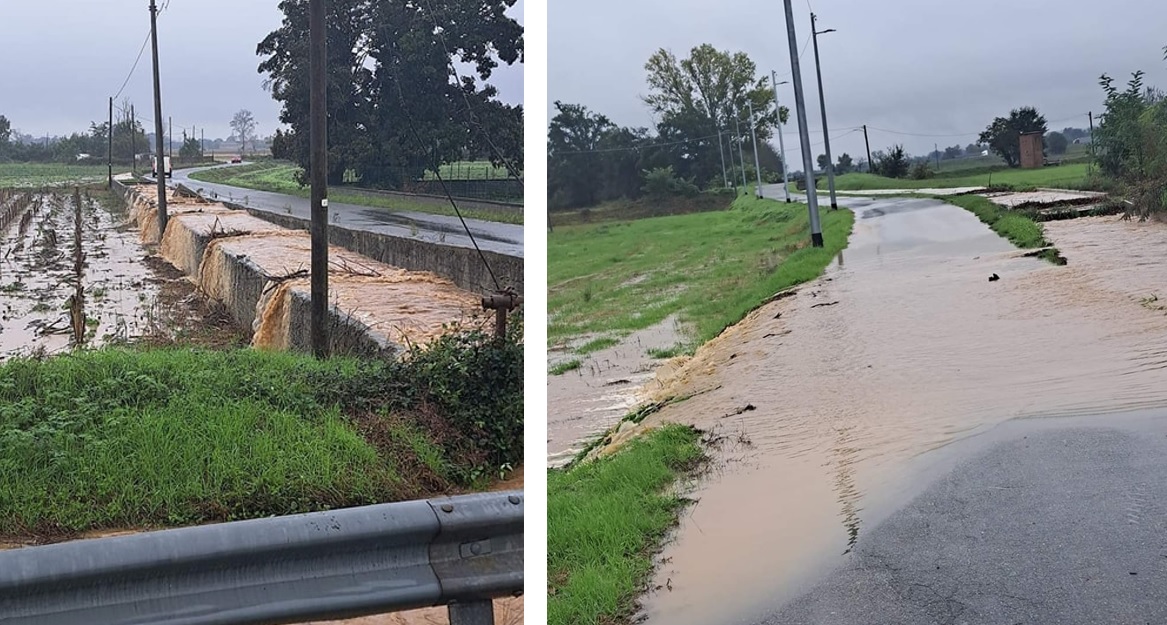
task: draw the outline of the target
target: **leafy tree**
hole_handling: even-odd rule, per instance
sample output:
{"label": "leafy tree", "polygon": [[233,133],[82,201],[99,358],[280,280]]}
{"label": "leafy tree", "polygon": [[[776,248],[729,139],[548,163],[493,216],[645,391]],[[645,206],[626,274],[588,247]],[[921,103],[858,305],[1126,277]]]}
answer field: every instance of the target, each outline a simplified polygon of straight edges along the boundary
{"label": "leafy tree", "polygon": [[284,133],[281,129],[277,129],[273,135],[270,148],[273,158],[283,160],[293,160],[295,157],[295,139],[292,132]]}
{"label": "leafy tree", "polygon": [[603,138],[617,128],[606,116],[589,111],[586,106],[555,101],[555,106],[558,113],[551,119],[548,136],[548,189],[549,203],[554,207],[590,206],[598,203],[604,154],[599,152]]}
{"label": "leafy tree", "polygon": [[1074,141],[1087,138],[1089,137],[1089,131],[1085,129],[1069,127],[1066,127],[1060,132],[1065,136],[1068,141]]}
{"label": "leafy tree", "polygon": [[846,174],[853,170],[854,166],[852,158],[848,153],[842,153],[837,160],[837,167],[836,172],[840,174]]}
{"label": "leafy tree", "polygon": [[959,145],[955,145],[957,146],[946,147],[942,155],[943,159],[948,160],[956,159],[962,155],[964,151]]}
{"label": "leafy tree", "polygon": [[983,149],[980,145],[973,143],[969,143],[964,149],[966,155],[980,155]]}
{"label": "leafy tree", "polygon": [[825,154],[820,154],[816,159],[817,166],[820,171],[826,171],[830,164],[829,160]]}
{"label": "leafy tree", "polygon": [[918,180],[927,179],[933,177],[934,173],[930,166],[929,161],[925,159],[917,162],[911,169],[911,178]]}
{"label": "leafy tree", "polygon": [[879,175],[890,178],[903,178],[909,173],[909,160],[902,145],[898,144],[888,149],[886,153],[877,151],[873,156],[875,162],[874,171]]}
{"label": "leafy tree", "polygon": [[979,141],[983,144],[987,144],[991,150],[1001,156],[1009,167],[1017,167],[1020,162],[1020,138],[1021,133],[1036,132],[1045,133],[1047,129],[1045,119],[1032,107],[1022,107],[1011,111],[1008,118],[998,117],[979,135]]}
{"label": "leafy tree", "polygon": [[192,161],[200,159],[202,155],[202,150],[199,140],[192,136],[188,137],[184,131],[183,138],[183,142],[179,152],[179,158],[184,161]]}
{"label": "leafy tree", "polygon": [[241,151],[245,152],[248,139],[253,139],[253,135],[256,125],[253,115],[249,110],[243,109],[235,114],[231,120],[230,125],[237,139],[241,144]]}
{"label": "leafy tree", "polygon": [[1057,155],[1063,154],[1066,152],[1069,142],[1066,136],[1061,133],[1055,131],[1047,134],[1045,140],[1050,153]]}
{"label": "leafy tree", "polygon": [[[333,0],[328,3],[327,30],[328,57],[327,108],[329,124],[328,182],[339,185],[351,169],[364,185],[399,188],[428,169],[459,159],[464,151],[489,154],[493,164],[509,167],[516,176],[522,159],[522,108],[497,102],[497,90],[487,83],[498,64],[521,62],[523,51],[523,27],[504,13],[516,0],[383,0]],[[282,25],[259,44],[256,52],[265,58],[259,67],[274,98],[282,104],[280,121],[291,128],[284,145],[291,159],[305,167],[309,165],[308,0],[281,0],[279,7],[285,16]],[[453,67],[459,67],[459,79],[455,79]]]}
{"label": "leafy tree", "polygon": [[677,178],[671,166],[667,166],[650,170],[643,171],[644,183],[643,191],[650,196],[658,198],[674,195],[695,196],[698,192],[697,186],[688,180]]}
{"label": "leafy tree", "polygon": [[0,149],[6,148],[10,141],[11,133],[11,125],[9,120],[4,116],[0,114]]}

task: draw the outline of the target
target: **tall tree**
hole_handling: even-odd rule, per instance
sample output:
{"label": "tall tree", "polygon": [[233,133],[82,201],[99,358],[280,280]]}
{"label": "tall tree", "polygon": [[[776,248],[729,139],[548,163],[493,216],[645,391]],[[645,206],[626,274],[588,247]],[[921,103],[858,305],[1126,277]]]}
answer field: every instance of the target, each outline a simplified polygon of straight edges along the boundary
{"label": "tall tree", "polygon": [[1020,159],[1020,137],[1021,133],[1036,132],[1045,133],[1047,129],[1045,118],[1039,114],[1034,107],[1022,107],[1011,111],[1008,118],[998,117],[979,135],[979,141],[983,144],[987,144],[991,150],[1001,156],[1009,167],[1015,167],[1019,165]]}
{"label": "tall tree", "polygon": [[241,151],[245,152],[248,139],[252,138],[256,125],[253,115],[248,109],[242,109],[235,114],[230,122],[230,126],[241,144]]}
{"label": "tall tree", "polygon": [[848,153],[842,153],[837,160],[837,164],[836,173],[841,174],[846,174],[853,170],[854,166],[852,158]]}
{"label": "tall tree", "polygon": [[[330,0],[327,24],[328,56],[329,182],[339,184],[350,169],[365,185],[399,188],[425,171],[459,158],[464,150],[487,154],[497,166],[522,163],[522,108],[497,102],[497,90],[487,82],[498,65],[521,62],[523,51],[523,27],[504,13],[516,0]],[[279,7],[284,15],[283,25],[260,43],[256,52],[266,58],[259,67],[274,98],[282,103],[280,121],[292,128],[284,141],[293,160],[306,167],[308,162],[307,0],[281,0]]]}
{"label": "tall tree", "polygon": [[617,127],[605,116],[589,111],[586,106],[555,101],[555,106],[558,112],[550,122],[548,137],[548,201],[555,207],[589,206],[598,203],[604,154],[599,152],[603,138]]}

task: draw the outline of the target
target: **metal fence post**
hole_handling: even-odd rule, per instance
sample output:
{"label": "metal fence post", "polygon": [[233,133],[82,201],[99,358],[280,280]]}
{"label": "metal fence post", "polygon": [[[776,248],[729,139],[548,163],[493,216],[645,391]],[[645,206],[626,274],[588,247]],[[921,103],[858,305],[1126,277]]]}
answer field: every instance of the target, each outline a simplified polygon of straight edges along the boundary
{"label": "metal fence post", "polygon": [[493,601],[488,600],[463,603],[453,603],[448,606],[448,610],[450,625],[494,625]]}

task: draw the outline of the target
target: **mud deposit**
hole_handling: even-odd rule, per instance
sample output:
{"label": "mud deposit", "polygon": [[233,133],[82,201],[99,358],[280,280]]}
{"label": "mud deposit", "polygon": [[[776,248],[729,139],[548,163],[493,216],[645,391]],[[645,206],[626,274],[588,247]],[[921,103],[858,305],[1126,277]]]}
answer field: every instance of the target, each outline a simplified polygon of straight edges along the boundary
{"label": "mud deposit", "polygon": [[[80,309],[84,314],[84,345],[99,345],[115,341],[126,341],[150,335],[166,335],[176,330],[163,316],[163,290],[180,297],[167,286],[174,277],[152,270],[144,260],[148,254],[139,243],[137,233],[122,225],[126,217],[107,195],[103,201],[84,193],[16,193],[0,200],[0,213],[7,217],[2,222],[0,252],[0,359],[37,352],[53,353],[68,349],[74,343],[72,303],[76,300],[76,284],[79,277],[83,293]],[[74,243],[80,202],[81,273],[76,272]]]}
{"label": "mud deposit", "polygon": [[877,502],[906,487],[902,467],[921,453],[1012,418],[1106,414],[1167,405],[1167,310],[1153,297],[1165,297],[1167,226],[1094,218],[1046,224],[1047,235],[1070,261],[1064,268],[1026,257],[961,208],[930,200],[848,199],[858,217],[850,246],[821,279],[763,307],[704,347],[685,365],[661,376],[655,398],[694,395],[649,417],[641,427],[650,428],[667,421],[693,424],[722,437],[714,452],[717,467],[691,494],[700,502],[686,512],[673,542],[666,547],[644,611],[649,622],[676,624],[748,622],[783,603],[832,566],[880,519]]}

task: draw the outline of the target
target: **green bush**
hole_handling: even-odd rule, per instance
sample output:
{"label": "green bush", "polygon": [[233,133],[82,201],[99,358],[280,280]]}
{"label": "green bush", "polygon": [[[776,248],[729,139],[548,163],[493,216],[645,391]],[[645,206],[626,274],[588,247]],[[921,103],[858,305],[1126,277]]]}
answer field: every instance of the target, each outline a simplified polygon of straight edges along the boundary
{"label": "green bush", "polygon": [[659,198],[675,195],[681,195],[687,197],[693,197],[699,193],[698,187],[691,181],[676,177],[672,165],[643,171],[643,175],[645,182],[642,189],[646,194],[652,197]]}

